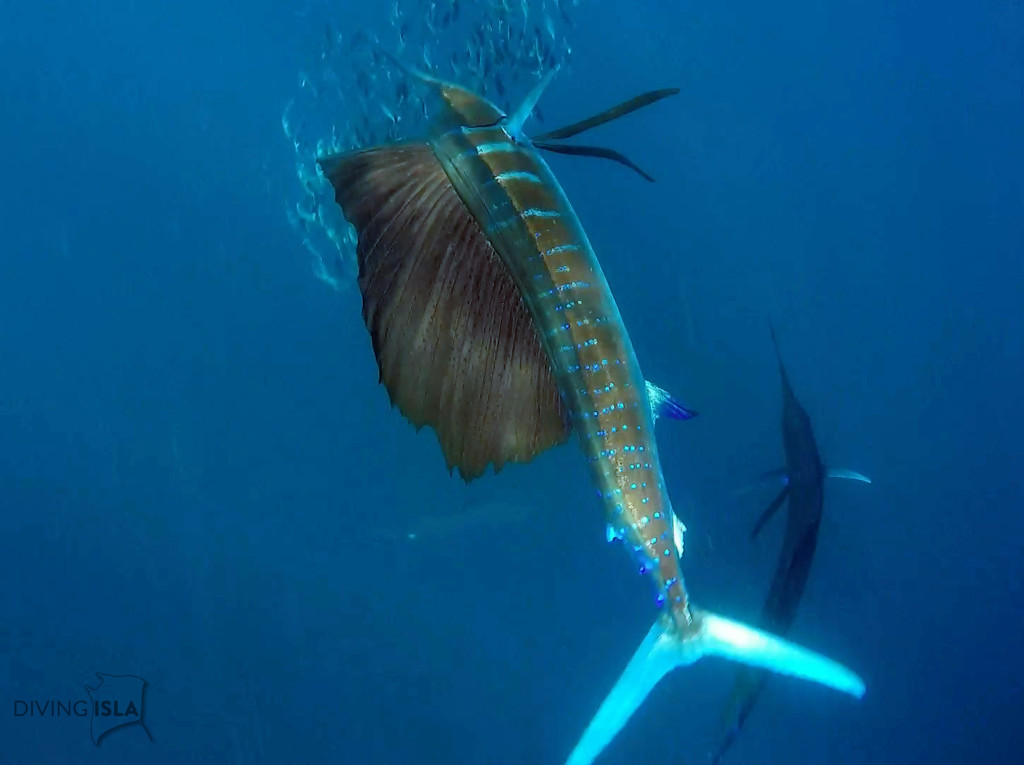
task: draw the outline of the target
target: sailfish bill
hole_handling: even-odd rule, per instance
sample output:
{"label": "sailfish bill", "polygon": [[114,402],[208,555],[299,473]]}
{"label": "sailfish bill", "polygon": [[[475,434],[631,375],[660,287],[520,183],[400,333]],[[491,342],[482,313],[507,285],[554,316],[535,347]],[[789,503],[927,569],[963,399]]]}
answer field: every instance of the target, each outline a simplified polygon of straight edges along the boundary
{"label": "sailfish bill", "polygon": [[[695,413],[644,379],[630,338],[593,249],[563,190],[523,128],[542,86],[509,116],[470,92],[423,80],[443,97],[449,124],[423,141],[365,149],[319,160],[340,207],[357,234],[358,285],[380,377],[394,405],[415,425],[434,428],[447,462],[468,481],[481,475],[487,466],[526,461],[575,434],[602,502],[609,539],[621,541],[638,571],[652,583],[659,614],[654,627],[568,760],[580,765],[594,760],[666,672],[710,654],[814,680],[859,696],[864,687],[854,674],[825,659],[774,637],[694,607],[680,572],[685,528],[669,501],[654,433],[655,416],[685,419]],[[565,538],[588,528],[566,518]],[[613,118],[611,111],[589,122],[598,125]]]}

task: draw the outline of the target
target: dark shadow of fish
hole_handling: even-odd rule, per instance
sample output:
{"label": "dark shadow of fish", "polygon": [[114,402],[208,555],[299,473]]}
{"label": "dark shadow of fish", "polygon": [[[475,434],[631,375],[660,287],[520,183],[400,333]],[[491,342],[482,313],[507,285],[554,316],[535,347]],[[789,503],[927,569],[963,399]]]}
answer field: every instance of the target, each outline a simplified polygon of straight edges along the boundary
{"label": "dark shadow of fish", "polygon": [[[358,282],[363,298],[363,314],[383,382],[393,403],[414,425],[434,428],[449,466],[470,480],[510,462],[525,462],[576,433],[604,508],[610,539],[622,540],[638,571],[653,583],[660,615],[568,759],[569,765],[585,765],[596,758],[664,675],[709,653],[818,681],[855,695],[863,693],[861,679],[836,663],[762,632],[696,608],[690,601],[681,572],[683,529],[669,502],[653,430],[658,414],[684,419],[694,414],[645,380],[604,274],[578,218],[539,150],[606,158],[637,170],[623,155],[609,149],[558,143],[674,93],[675,89],[646,93],[596,116],[530,140],[523,129],[553,70],[511,115],[465,88],[404,68],[439,97],[445,117],[428,138],[356,151],[319,159],[345,217],[357,231]],[[575,525],[565,515],[565,534],[571,538]]]}
{"label": "dark shadow of fish", "polygon": [[[763,475],[761,481],[782,485],[776,496],[759,517],[751,533],[751,538],[755,538],[772,516],[789,500],[784,539],[768,595],[762,610],[759,626],[775,634],[786,635],[794,620],[807,582],[817,543],[823,508],[825,478],[846,478],[870,483],[870,479],[853,471],[827,467],[822,463],[809,416],[795,396],[778,347],[773,326],[771,334],[780,373],[783,403],[781,420],[786,467]],[[725,714],[726,729],[718,748],[712,756],[712,762],[718,763],[735,740],[753,708],[766,678],[764,671],[742,668],[739,673]]]}

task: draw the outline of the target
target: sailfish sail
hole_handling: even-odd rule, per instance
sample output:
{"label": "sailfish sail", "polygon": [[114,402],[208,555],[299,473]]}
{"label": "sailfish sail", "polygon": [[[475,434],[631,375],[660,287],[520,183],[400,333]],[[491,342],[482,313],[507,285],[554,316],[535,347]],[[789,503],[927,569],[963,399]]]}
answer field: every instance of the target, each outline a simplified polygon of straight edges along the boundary
{"label": "sailfish sail", "polygon": [[491,462],[499,470],[506,462],[522,462],[569,437],[567,414],[523,299],[481,227],[463,203],[433,151],[424,144],[409,144],[363,151],[323,164],[343,209],[360,234],[357,249],[363,313],[383,382],[395,406],[415,425],[435,428],[450,470],[456,467],[467,480],[480,476]]}

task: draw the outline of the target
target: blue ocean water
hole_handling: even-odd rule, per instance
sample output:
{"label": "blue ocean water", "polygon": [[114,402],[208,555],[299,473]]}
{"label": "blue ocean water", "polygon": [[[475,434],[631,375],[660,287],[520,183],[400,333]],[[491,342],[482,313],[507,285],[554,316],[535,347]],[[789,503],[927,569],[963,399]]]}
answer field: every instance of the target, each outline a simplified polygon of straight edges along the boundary
{"label": "blue ocean water", "polygon": [[[299,97],[313,122],[318,101],[298,85],[321,53],[325,27],[394,40],[392,3],[108,2],[101,6],[44,1],[0,4],[0,135],[6,179],[0,203],[0,763],[561,763],[654,617],[649,587],[605,536],[582,457],[572,444],[468,485],[448,475],[433,433],[416,431],[388,406],[361,318],[357,291],[324,281],[288,214],[300,200],[294,143],[282,131],[282,112]],[[871,475],[872,486],[830,484],[815,567],[791,637],[853,666],[869,684],[862,702],[791,680],[772,680],[728,760],[740,763],[1014,762],[1021,744],[1024,535],[1020,393],[1024,379],[1024,8],[1018,3],[806,2],[716,4],[582,1],[551,37],[571,42],[571,58],[541,102],[547,127],[576,120],[649,88],[680,86],[681,95],[594,132],[594,142],[619,148],[659,179],[653,185],[612,164],[573,156],[550,159],[601,260],[647,376],[702,412],[691,423],[659,422],[659,442],[674,503],[690,530],[685,572],[696,601],[738,618],[755,619],[772,569],[781,529],[752,544],[748,531],[770,495],[735,496],[735,489],[782,462],[778,379],[767,328],[773,319],[796,391],[813,419],[824,459]],[[735,670],[711,660],[668,677],[600,761],[706,762]],[[115,730],[95,746],[86,716],[19,713],[26,704],[86,700],[98,673],[144,678],[144,725]],[[502,16],[512,10],[462,0],[463,13]],[[421,3],[399,1],[398,10],[422,32]]]}

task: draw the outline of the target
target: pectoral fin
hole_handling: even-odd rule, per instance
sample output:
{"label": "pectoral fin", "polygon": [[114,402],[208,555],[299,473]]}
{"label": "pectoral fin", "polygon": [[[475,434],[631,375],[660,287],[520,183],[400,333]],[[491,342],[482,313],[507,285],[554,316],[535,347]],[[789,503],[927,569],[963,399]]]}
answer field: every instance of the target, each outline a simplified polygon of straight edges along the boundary
{"label": "pectoral fin", "polygon": [[522,129],[524,124],[532,114],[543,93],[558,72],[560,66],[556,65],[553,69],[549,70],[531,90],[527,96],[514,113],[510,114],[505,123],[505,130],[512,136],[518,139],[523,137]]}
{"label": "pectoral fin", "polygon": [[620,152],[603,147],[554,143],[556,141],[571,137],[619,118],[636,110],[679,92],[678,87],[646,92],[591,117],[535,137],[532,142],[536,148],[552,152],[571,155],[596,157],[615,161],[633,170],[651,183],[655,179],[640,168]]}
{"label": "pectoral fin", "polygon": [[772,502],[762,513],[751,532],[751,539],[755,538],[763,527],[787,499],[790,487],[786,484]]}
{"label": "pectoral fin", "polygon": [[761,485],[770,484],[789,486],[789,475],[786,467],[764,472],[758,479],[757,484]]}
{"label": "pectoral fin", "polygon": [[698,413],[684,405],[665,390],[646,380],[646,389],[651,410],[655,421],[660,417],[665,417],[670,419],[685,420],[695,417]]}
{"label": "pectoral fin", "polygon": [[864,475],[848,469],[830,467],[826,469],[826,477],[831,478],[855,480],[869,484],[872,483],[871,479]]}
{"label": "pectoral fin", "polygon": [[534,147],[543,150],[568,155],[596,157],[614,161],[631,169],[649,182],[655,182],[654,178],[634,163],[627,157],[619,152],[608,148],[588,145],[580,145],[562,144],[540,141],[533,141]]}
{"label": "pectoral fin", "polygon": [[671,512],[672,521],[673,539],[678,554],[681,558],[684,553],[686,527],[675,513]]}
{"label": "pectoral fin", "polygon": [[749,484],[744,486],[736,491],[737,496],[743,495],[768,486],[788,486],[789,481],[788,469],[784,467],[761,474],[758,478]]}

